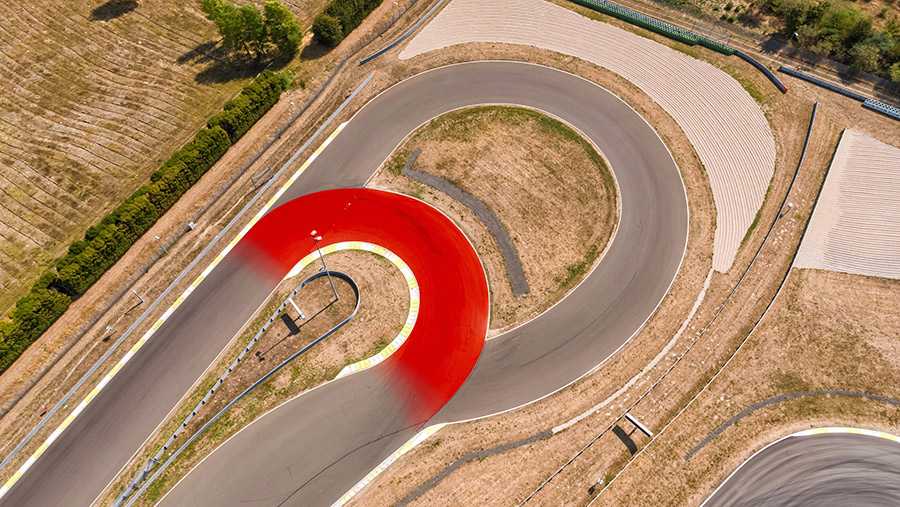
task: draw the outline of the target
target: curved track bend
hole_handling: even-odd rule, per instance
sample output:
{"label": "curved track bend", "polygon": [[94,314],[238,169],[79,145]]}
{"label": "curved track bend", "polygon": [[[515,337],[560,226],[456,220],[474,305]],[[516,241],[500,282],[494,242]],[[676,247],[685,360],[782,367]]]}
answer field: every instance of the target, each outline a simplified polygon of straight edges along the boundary
{"label": "curved track bend", "polygon": [[[675,162],[654,130],[631,108],[604,89],[582,78],[546,67],[512,62],[480,62],[443,67],[417,75],[388,89],[364,107],[283,196],[279,205],[315,191],[362,186],[407,134],[430,119],[457,108],[483,104],[515,104],[542,110],[571,124],[590,138],[610,163],[620,189],[621,219],[615,238],[596,269],[560,303],[531,322],[487,342],[476,367],[460,391],[434,417],[405,418],[411,404],[380,403],[372,396],[385,372],[379,366],[323,386],[276,409],[241,431],[206,459],[163,500],[165,505],[277,504],[318,505],[332,502],[425,424],[481,417],[520,406],[564,387],[597,366],[636,333],[662,300],[677,272],[685,250],[688,220],[686,194]],[[0,501],[2,505],[85,505],[94,500],[280,281],[237,253],[243,241],[208,276],[132,360]],[[284,229],[280,233],[307,236],[309,231]],[[359,402],[335,404],[336,397]]]}

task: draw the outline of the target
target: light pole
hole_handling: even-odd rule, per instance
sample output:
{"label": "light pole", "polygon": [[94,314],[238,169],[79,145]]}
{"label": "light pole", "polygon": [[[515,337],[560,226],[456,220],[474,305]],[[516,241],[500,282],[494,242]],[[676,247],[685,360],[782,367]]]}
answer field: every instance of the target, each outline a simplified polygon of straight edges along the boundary
{"label": "light pole", "polygon": [[295,105],[293,101],[289,102],[290,108],[291,121],[293,122],[294,120],[294,109]]}
{"label": "light pole", "polygon": [[399,15],[399,9],[398,2],[394,1],[396,2],[393,2],[392,13],[394,12],[394,8],[396,8],[397,13],[395,15],[394,13],[393,19],[396,20],[397,16],[398,13]]}
{"label": "light pole", "polygon": [[155,239],[161,248],[164,250],[165,254],[168,254],[168,250],[164,247],[160,240],[160,237],[158,236],[154,236]]}
{"label": "light pole", "polygon": [[317,235],[317,231],[313,230],[310,234],[314,241],[321,260],[332,289],[335,300],[339,299],[332,279],[325,263],[323,255],[319,247],[318,242],[323,237]]}

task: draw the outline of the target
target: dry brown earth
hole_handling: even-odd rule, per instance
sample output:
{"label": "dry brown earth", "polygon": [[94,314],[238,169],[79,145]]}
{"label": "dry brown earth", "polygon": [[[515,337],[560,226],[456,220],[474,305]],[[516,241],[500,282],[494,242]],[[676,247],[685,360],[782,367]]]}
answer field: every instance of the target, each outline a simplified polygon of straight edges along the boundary
{"label": "dry brown earth", "polygon": [[799,251],[796,266],[803,268],[817,268],[873,276],[900,278],[900,197],[897,193],[900,183],[900,148],[886,144],[855,130],[845,130],[836,152],[808,231]]}
{"label": "dry brown earth", "polygon": [[535,46],[575,56],[607,68],[631,81],[662,106],[676,121],[685,132],[708,172],[717,209],[718,217],[713,265],[718,271],[728,272],[743,239],[765,197],[775,167],[775,143],[767,120],[759,106],[737,81],[714,66],[613,26],[591,20],[569,10],[541,0],[507,0],[488,2],[473,0],[453,0],[399,55],[404,59],[445,47],[470,42],[502,42]]}
{"label": "dry brown earth", "polygon": [[[773,396],[802,391],[825,389],[851,390],[900,399],[900,343],[896,338],[896,330],[900,328],[900,283],[893,280],[819,270],[794,269],[785,288],[760,328],[728,368],[670,429],[665,439],[648,448],[646,454],[614,482],[594,505],[696,505],[703,501],[737,466],[766,444],[788,434],[813,427],[849,426],[873,429],[895,434],[900,430],[900,409],[887,403],[845,396],[817,396],[786,401],[753,412],[726,430],[687,461],[683,458],[697,444],[721,424],[744,409]],[[651,484],[645,481],[646,473],[656,478]]]}
{"label": "dry brown earth", "polygon": [[[618,221],[618,198],[614,180],[605,162],[592,145],[568,126],[528,109],[490,106],[452,112],[432,120],[407,138],[370,184],[416,196],[437,207],[459,224],[479,253],[487,274],[491,295],[491,336],[531,319],[559,300],[586,275],[605,250]],[[518,251],[530,290],[526,296],[516,297],[512,292],[503,259],[493,238],[484,225],[472,212],[446,195],[399,174],[410,153],[417,149],[422,149],[414,168],[444,178],[471,194],[492,210],[507,230]]]}

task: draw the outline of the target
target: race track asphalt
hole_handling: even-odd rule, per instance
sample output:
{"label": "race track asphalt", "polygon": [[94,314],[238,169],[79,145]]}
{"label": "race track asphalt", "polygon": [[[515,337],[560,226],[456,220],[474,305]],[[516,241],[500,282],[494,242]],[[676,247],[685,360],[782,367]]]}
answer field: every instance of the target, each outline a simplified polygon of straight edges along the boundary
{"label": "race track asphalt", "polygon": [[748,506],[786,507],[875,506],[900,506],[900,443],[879,437],[853,434],[822,434],[807,436],[793,436],[773,444],[754,456],[743,465],[704,503],[703,507]]}
{"label": "race track asphalt", "polygon": [[[547,68],[515,63],[477,63],[442,68],[419,75],[390,89],[365,107],[317,160],[338,168],[346,164],[367,164],[371,171],[417,126],[444,112],[469,105],[504,103],[534,107],[566,120],[590,138],[607,158],[619,184],[622,216],[614,241],[597,269],[561,303],[518,329],[487,342],[474,371],[457,395],[428,424],[480,417],[515,407],[556,391],[602,362],[637,331],[665,294],[681,262],[687,235],[686,197],[676,165],[657,134],[621,100],[586,80]],[[384,393],[360,393],[379,372],[375,369],[325,386],[280,407],[247,428],[212,454],[166,497],[162,505],[213,505],[230,502],[252,505],[329,505],[425,424],[402,425],[393,407],[376,408]],[[330,418],[320,413],[333,399],[353,399],[354,411],[333,411]],[[339,160],[322,159],[327,154]],[[372,154],[360,159],[359,152]]]}
{"label": "race track asphalt", "polygon": [[[565,120],[588,136],[607,158],[619,184],[622,217],[616,236],[603,260],[587,280],[550,311],[518,329],[487,342],[476,369],[458,394],[433,419],[410,425],[400,414],[404,409],[372,389],[381,373],[377,367],[322,386],[261,418],[211,455],[165,498],[165,505],[241,503],[268,505],[320,505],[332,502],[425,424],[478,417],[519,406],[565,386],[607,358],[639,329],[664,296],[681,262],[687,236],[687,201],[676,165],[657,134],[628,106],[601,88],[581,78],[545,67],[509,62],[483,62],[446,67],[426,72],[392,87],[365,106],[278,203],[319,190],[361,186],[409,133],[431,118],[457,108],[481,104],[516,104],[537,108]],[[273,282],[233,254],[226,257],[140,351],[5,496],[0,505],[86,505],[93,501],[274,288]],[[341,411],[331,411],[334,399],[350,400]],[[247,481],[247,469],[272,480]],[[360,443],[347,450],[343,442],[348,434]]]}

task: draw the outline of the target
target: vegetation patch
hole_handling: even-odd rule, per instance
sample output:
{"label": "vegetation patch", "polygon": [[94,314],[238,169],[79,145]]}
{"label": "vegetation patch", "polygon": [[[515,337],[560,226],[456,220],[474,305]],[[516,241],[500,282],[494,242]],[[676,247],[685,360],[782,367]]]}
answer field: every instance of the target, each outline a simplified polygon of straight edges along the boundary
{"label": "vegetation patch", "polygon": [[327,46],[335,47],[348,35],[363,22],[368,15],[381,4],[383,0],[332,0],[318,16],[314,19],[312,27],[315,40]]}

